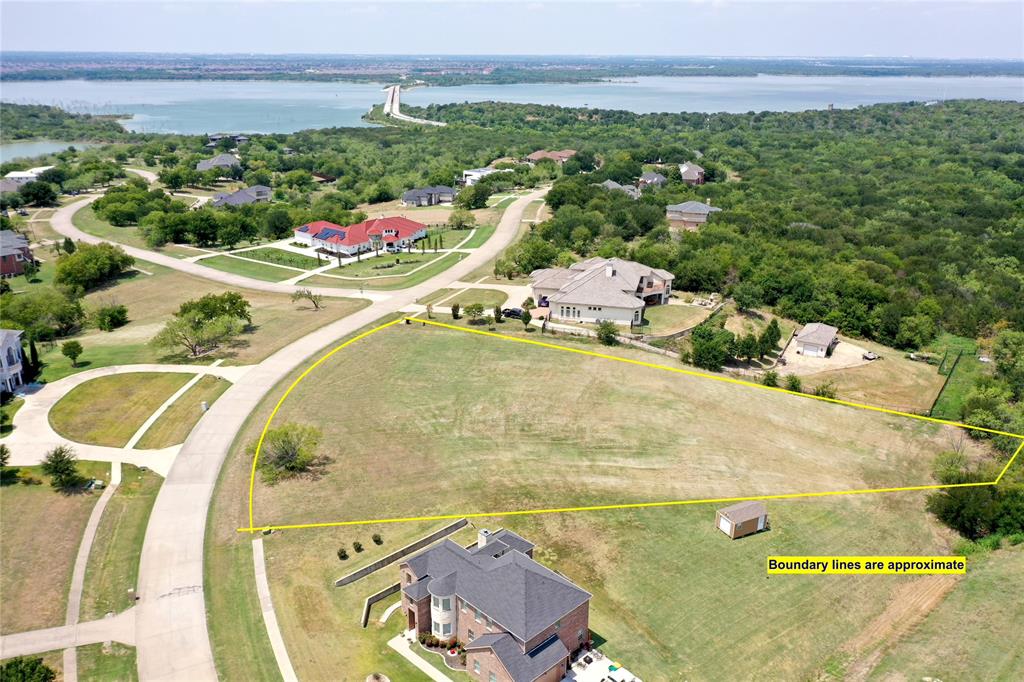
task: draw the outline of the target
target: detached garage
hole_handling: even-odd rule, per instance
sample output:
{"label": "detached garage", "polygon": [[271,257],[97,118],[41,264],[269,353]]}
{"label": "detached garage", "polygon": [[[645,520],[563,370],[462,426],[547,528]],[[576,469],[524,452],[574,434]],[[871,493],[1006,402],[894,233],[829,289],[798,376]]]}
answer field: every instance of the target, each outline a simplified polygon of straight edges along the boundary
{"label": "detached garage", "polygon": [[767,522],[767,512],[766,505],[759,501],[747,501],[718,510],[716,517],[717,528],[734,540],[763,530],[768,527]]}

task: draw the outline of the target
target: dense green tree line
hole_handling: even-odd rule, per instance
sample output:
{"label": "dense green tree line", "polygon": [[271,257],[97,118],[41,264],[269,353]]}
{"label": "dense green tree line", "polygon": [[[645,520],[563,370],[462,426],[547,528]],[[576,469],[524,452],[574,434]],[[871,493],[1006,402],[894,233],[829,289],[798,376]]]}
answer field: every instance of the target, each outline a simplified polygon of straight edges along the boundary
{"label": "dense green tree line", "polygon": [[87,114],[72,114],[57,107],[41,105],[13,105],[5,103],[0,110],[0,125],[5,140],[40,138],[77,141],[112,141],[128,137],[125,129],[116,121],[114,116],[95,116]]}

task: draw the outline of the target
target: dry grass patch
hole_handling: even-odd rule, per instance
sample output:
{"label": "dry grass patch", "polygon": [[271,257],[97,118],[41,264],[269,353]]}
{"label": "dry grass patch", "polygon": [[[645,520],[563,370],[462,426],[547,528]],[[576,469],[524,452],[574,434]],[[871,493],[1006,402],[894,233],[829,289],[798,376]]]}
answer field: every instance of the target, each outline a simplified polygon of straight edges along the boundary
{"label": "dry grass patch", "polygon": [[205,402],[211,405],[231,385],[229,381],[207,374],[175,401],[147,430],[136,446],[139,449],[160,449],[184,442],[193,428],[202,416],[201,403]]}
{"label": "dry grass patch", "polygon": [[[49,486],[49,478],[37,467],[8,467],[0,491],[0,577],[0,633],[6,634],[56,626],[64,624],[68,591],[76,555],[86,523],[100,493],[88,491],[71,494],[60,493]],[[79,462],[79,471],[84,477],[109,480],[109,463]],[[25,485],[15,480],[12,469],[17,469],[21,479],[34,478],[43,482],[39,485]]]}
{"label": "dry grass patch", "polygon": [[157,373],[140,372],[111,375],[89,380],[73,389],[53,406],[48,415],[51,426],[62,436],[75,442],[116,447],[123,447],[153,413],[169,398],[192,378],[193,374],[174,372]]}

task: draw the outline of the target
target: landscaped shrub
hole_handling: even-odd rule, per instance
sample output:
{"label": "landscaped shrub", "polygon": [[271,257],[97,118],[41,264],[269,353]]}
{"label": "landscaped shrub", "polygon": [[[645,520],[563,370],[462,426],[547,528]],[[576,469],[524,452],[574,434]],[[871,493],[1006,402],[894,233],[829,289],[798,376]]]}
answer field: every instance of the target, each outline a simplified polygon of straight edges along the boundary
{"label": "landscaped shrub", "polygon": [[603,344],[609,346],[613,346],[618,344],[617,333],[617,328],[614,322],[607,320],[603,320],[598,323],[597,332],[597,339]]}
{"label": "landscaped shrub", "polygon": [[833,399],[837,399],[837,393],[834,382],[829,381],[814,388],[813,395]]}
{"label": "landscaped shrub", "polygon": [[772,387],[778,387],[778,380],[779,376],[777,372],[773,370],[768,370],[762,378],[762,385]]}
{"label": "landscaped shrub", "polygon": [[785,388],[790,391],[797,392],[802,392],[802,380],[797,376],[789,373],[785,378]]}
{"label": "landscaped shrub", "polygon": [[128,311],[126,306],[119,304],[106,304],[96,309],[93,313],[93,320],[98,328],[103,331],[112,331],[117,328],[122,326],[128,322]]}
{"label": "landscaped shrub", "polygon": [[460,305],[457,303],[453,303],[451,306],[451,312],[453,320],[456,320],[460,318]]}
{"label": "landscaped shrub", "polygon": [[361,553],[363,551],[363,547],[362,543],[358,541],[354,541],[353,544],[353,548],[357,553]]}
{"label": "landscaped shrub", "polygon": [[[321,434],[320,430],[313,426],[289,423],[280,427],[268,430],[260,454],[260,467],[266,481],[273,482],[280,478],[294,476],[309,470],[316,459],[316,450]],[[249,448],[255,453],[255,442]]]}
{"label": "landscaped shrub", "polygon": [[338,549],[337,554],[338,558],[343,561],[348,559],[349,555],[347,550],[344,546]]}
{"label": "landscaped shrub", "polygon": [[382,545],[383,541],[382,536],[378,533],[373,533],[372,538],[373,542],[377,545]]}

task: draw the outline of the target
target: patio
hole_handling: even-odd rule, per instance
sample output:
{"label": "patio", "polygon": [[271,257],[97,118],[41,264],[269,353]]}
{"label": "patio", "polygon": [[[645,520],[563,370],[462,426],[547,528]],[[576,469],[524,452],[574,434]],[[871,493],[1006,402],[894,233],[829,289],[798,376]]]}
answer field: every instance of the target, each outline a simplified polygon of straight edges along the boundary
{"label": "patio", "polygon": [[582,651],[571,665],[567,675],[562,679],[577,682],[643,682],[640,678],[635,676],[626,669],[607,657],[597,650],[591,651]]}

